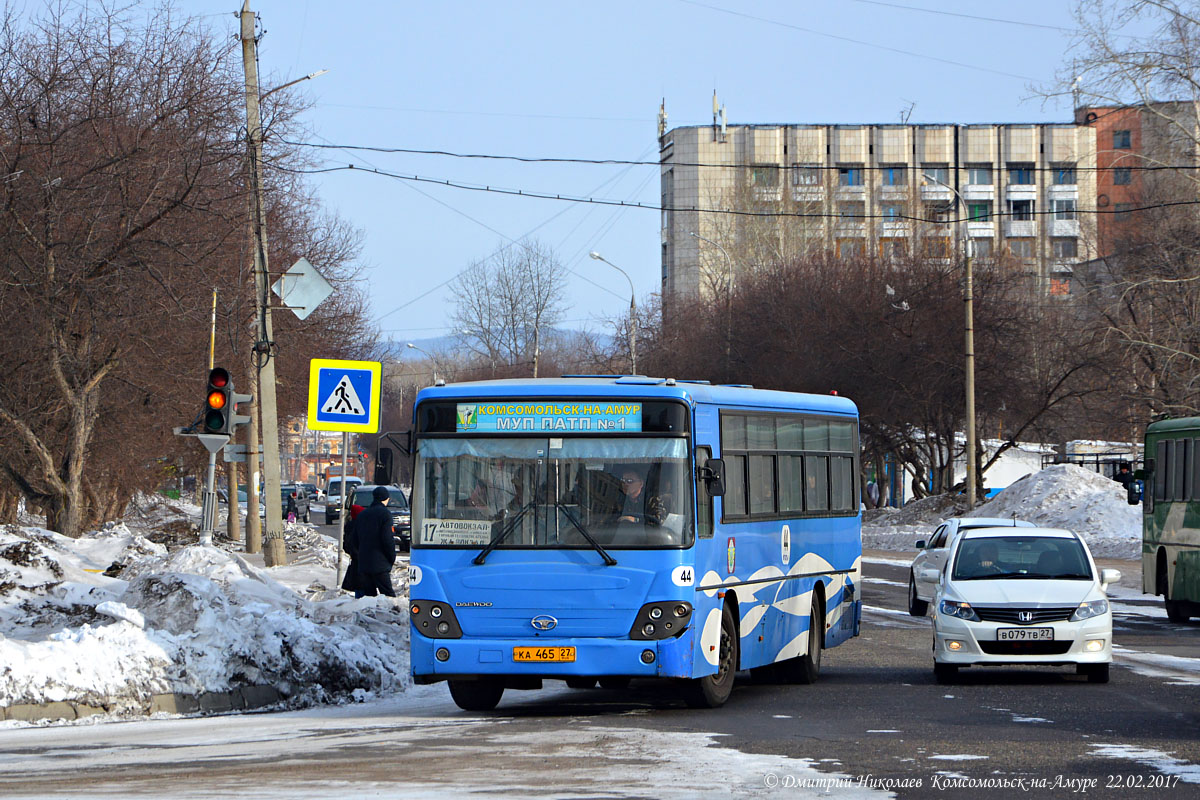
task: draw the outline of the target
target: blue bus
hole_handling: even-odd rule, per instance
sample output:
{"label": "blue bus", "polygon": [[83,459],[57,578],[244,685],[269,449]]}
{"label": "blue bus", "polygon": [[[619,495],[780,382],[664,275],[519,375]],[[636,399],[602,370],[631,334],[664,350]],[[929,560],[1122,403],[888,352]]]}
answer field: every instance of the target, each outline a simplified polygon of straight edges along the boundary
{"label": "blue bus", "polygon": [[447,681],[453,699],[464,710],[491,710],[506,690],[540,688],[545,679],[565,680],[568,686],[620,688],[636,678],[676,680],[691,707],[719,707],[729,698],[736,671],[748,669],[758,678],[811,684],[819,673],[822,651],[859,634],[861,534],[857,408],[849,399],[637,376],[570,376],[559,379],[494,380],[425,388],[419,393],[414,410],[413,537],[410,570],[411,666],[416,684]]}

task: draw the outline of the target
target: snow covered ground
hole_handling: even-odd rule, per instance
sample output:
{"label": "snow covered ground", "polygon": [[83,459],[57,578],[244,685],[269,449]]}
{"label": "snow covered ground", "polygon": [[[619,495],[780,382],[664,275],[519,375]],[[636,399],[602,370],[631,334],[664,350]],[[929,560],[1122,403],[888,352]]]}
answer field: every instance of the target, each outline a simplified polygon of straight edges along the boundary
{"label": "snow covered ground", "polygon": [[864,548],[912,552],[915,541],[927,538],[939,521],[952,516],[1020,518],[1041,526],[1065,528],[1079,533],[1087,542],[1094,556],[1103,558],[1140,559],[1142,508],[1128,504],[1124,488],[1117,482],[1077,465],[1063,464],[1051,466],[1018,480],[986,503],[967,513],[960,498],[937,496],[914,502],[902,508],[865,512],[863,528]]}

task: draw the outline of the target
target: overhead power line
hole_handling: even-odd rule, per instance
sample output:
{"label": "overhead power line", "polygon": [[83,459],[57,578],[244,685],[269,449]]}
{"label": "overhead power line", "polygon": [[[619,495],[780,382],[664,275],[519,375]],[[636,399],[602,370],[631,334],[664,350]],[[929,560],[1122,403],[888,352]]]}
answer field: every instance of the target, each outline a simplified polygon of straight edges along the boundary
{"label": "overhead power line", "polygon": [[[601,198],[578,197],[567,194],[525,190],[478,184],[469,184],[448,179],[438,179],[417,175],[394,173],[376,168],[367,169],[350,165],[308,169],[295,169],[274,165],[275,169],[294,174],[324,174],[347,171],[381,176],[401,181],[433,184],[464,190],[555,201],[636,208],[658,211],[690,212],[750,217],[824,218],[850,220],[880,220],[924,222],[934,224],[952,224],[969,221],[986,221],[993,218],[1014,217],[1016,213],[1031,216],[1045,216],[1062,212],[1051,209],[1016,212],[999,210],[991,212],[986,220],[979,217],[929,218],[912,215],[852,214],[821,212],[761,211],[750,210],[672,206]],[[1123,209],[1075,209],[1074,214],[1122,214],[1174,207],[1200,205],[1200,200],[1182,200],[1150,204]]]}
{"label": "overhead power line", "polygon": [[[438,156],[460,159],[512,161],[522,163],[575,164],[609,166],[648,166],[652,167],[673,166],[701,168],[745,169],[766,169],[787,170],[798,168],[809,170],[836,171],[850,167],[867,171],[877,171],[901,168],[918,172],[922,167],[903,163],[891,165],[810,164],[799,161],[789,164],[759,163],[747,164],[611,159],[595,159],[572,157],[531,157],[502,154],[466,153],[444,150],[306,142],[280,139],[285,144],[301,147],[375,153]],[[1101,172],[1125,169],[1139,171],[1200,170],[1200,165],[1160,165],[1132,164],[1117,166],[1085,166],[1064,162],[1064,166],[1021,166],[1022,170],[1037,172],[1059,172],[1063,167],[1081,172]],[[1100,151],[1105,154],[1119,153],[1134,158],[1141,157],[1131,151],[1113,151]],[[1024,164],[1028,162],[1013,161],[1005,163]]]}

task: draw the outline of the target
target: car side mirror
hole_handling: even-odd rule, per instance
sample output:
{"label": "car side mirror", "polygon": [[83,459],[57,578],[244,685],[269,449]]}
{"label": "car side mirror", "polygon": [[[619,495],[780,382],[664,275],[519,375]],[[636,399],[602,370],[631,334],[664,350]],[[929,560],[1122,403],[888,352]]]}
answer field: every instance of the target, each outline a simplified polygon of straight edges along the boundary
{"label": "car side mirror", "polygon": [[1109,568],[1105,568],[1100,570],[1100,582],[1101,586],[1106,587],[1112,584],[1118,583],[1122,577],[1122,573],[1118,570]]}
{"label": "car side mirror", "polygon": [[922,570],[921,576],[921,580],[926,583],[931,583],[936,584],[940,582],[942,574],[940,570],[930,568]]}
{"label": "car side mirror", "polygon": [[703,467],[698,468],[698,477],[706,482],[708,494],[713,497],[722,497],[725,493],[725,480],[724,476],[725,466],[723,460],[718,458],[709,458]]}
{"label": "car side mirror", "polygon": [[915,544],[915,549],[924,549],[926,546],[926,540],[917,540]]}

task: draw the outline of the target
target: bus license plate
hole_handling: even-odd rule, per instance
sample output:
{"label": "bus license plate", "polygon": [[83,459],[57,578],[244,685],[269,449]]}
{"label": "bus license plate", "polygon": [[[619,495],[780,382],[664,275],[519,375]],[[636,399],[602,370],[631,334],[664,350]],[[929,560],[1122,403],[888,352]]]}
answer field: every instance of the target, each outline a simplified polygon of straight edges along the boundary
{"label": "bus license plate", "polygon": [[1047,627],[1041,628],[1001,628],[997,630],[997,640],[1002,641],[1029,641],[1054,640],[1054,633],[1053,628]]}
{"label": "bus license plate", "polygon": [[559,647],[513,647],[513,661],[518,662],[574,662],[576,658],[576,647],[557,646]]}

